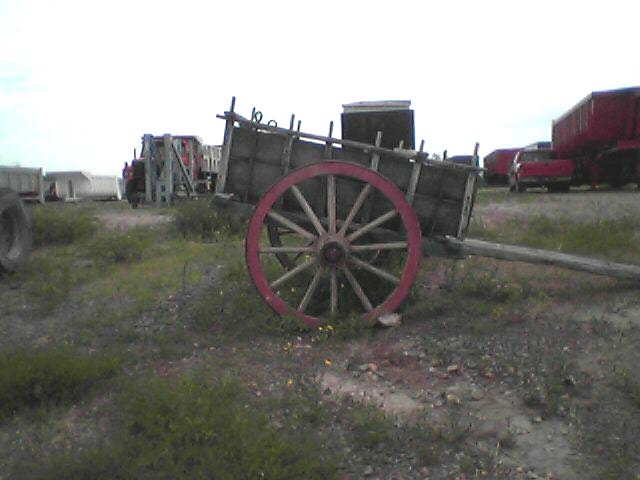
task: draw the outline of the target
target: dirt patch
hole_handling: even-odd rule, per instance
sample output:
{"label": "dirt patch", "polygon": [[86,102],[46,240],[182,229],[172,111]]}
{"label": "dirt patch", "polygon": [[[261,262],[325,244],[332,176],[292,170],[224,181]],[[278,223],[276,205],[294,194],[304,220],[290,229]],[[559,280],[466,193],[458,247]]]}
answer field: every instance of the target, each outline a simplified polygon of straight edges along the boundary
{"label": "dirt patch", "polygon": [[542,190],[538,191],[534,190],[523,194],[512,193],[513,201],[490,201],[477,204],[474,208],[474,216],[481,219],[489,226],[494,227],[508,221],[525,219],[535,216],[543,215],[555,218],[580,222],[589,222],[602,219],[615,220],[637,216],[640,192],[636,190],[591,192],[587,191],[573,191],[567,194],[549,194]]}
{"label": "dirt patch", "polygon": [[102,225],[109,230],[126,230],[135,227],[144,227],[160,225],[168,223],[173,220],[173,215],[166,213],[161,213],[154,209],[149,208],[147,209],[138,208],[139,209],[98,212],[96,216]]}

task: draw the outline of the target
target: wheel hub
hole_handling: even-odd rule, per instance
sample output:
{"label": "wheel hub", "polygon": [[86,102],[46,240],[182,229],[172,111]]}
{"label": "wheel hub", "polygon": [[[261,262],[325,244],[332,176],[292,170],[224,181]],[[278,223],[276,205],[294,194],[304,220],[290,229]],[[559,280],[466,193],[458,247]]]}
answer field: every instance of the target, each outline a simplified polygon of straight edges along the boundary
{"label": "wheel hub", "polygon": [[346,251],[342,244],[334,240],[331,240],[324,244],[320,251],[320,257],[325,264],[334,266],[340,264],[345,260],[346,256]]}

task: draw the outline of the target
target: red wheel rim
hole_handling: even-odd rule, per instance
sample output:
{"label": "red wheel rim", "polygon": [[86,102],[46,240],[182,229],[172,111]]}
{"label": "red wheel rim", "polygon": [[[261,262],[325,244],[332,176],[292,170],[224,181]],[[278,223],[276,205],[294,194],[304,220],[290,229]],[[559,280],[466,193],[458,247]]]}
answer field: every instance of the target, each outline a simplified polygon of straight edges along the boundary
{"label": "red wheel rim", "polygon": [[[287,191],[295,189],[301,182],[317,177],[327,177],[327,181],[335,182],[335,178],[347,178],[364,182],[365,186],[360,193],[365,197],[373,187],[391,203],[394,214],[400,218],[404,228],[405,241],[375,245],[384,248],[402,248],[406,255],[400,277],[390,280],[395,286],[390,287],[391,293],[377,305],[366,306],[366,291],[363,299],[356,291],[357,280],[350,285],[366,310],[362,317],[370,322],[385,314],[393,312],[408,295],[418,270],[421,253],[421,233],[417,216],[400,190],[383,176],[360,165],[346,162],[326,161],[303,167],[293,171],[270,188],[257,205],[249,225],[246,240],[246,259],[250,275],[259,293],[278,314],[285,316],[294,316],[313,329],[323,323],[322,315],[315,316],[305,313],[304,308],[292,306],[278,294],[278,290],[267,277],[261,258],[267,249],[261,246],[261,230],[268,217],[279,214],[271,208]],[[308,262],[315,262],[309,268],[317,268],[316,272],[327,270],[332,271],[330,300],[332,311],[337,300],[334,288],[336,271],[353,278],[348,265],[357,262],[357,268],[370,268],[352,254],[350,249],[374,247],[350,244],[349,237],[362,236],[361,232],[348,234],[337,232],[336,215],[328,213],[324,223],[327,228],[324,235],[315,230],[316,240],[309,238],[309,243],[315,251]],[[308,290],[312,296],[317,284],[314,276],[315,287],[309,285]],[[373,272],[386,278],[383,271],[376,271],[374,266]],[[321,262],[331,262],[328,267],[323,267]],[[381,220],[392,212],[388,212],[376,220]],[[335,186],[333,186],[333,201],[335,206]],[[338,267],[337,261],[342,261],[344,266]],[[345,259],[334,258],[344,254]]]}

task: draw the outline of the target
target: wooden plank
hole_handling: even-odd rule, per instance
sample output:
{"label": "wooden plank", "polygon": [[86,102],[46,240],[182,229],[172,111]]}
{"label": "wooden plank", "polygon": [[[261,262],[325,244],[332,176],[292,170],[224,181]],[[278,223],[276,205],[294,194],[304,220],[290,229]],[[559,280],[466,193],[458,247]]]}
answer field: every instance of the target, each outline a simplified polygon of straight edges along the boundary
{"label": "wooden plank", "polygon": [[[374,151],[371,157],[370,169],[377,172],[379,169],[380,155],[380,151]],[[383,132],[379,131],[376,133],[375,146],[376,147],[380,148],[382,139]]]}
{"label": "wooden plank", "polygon": [[218,175],[216,180],[215,193],[223,193],[225,189],[232,141],[233,140],[234,120],[235,97],[232,97],[232,101],[230,111],[225,113],[224,119],[226,118],[225,132],[219,165]]}
{"label": "wooden plank", "polygon": [[285,146],[283,150],[281,164],[282,162],[282,176],[284,177],[289,171],[290,167],[291,157],[293,146],[294,141],[296,137],[293,131],[295,120],[295,115],[292,114],[290,121],[290,125],[289,130],[290,132],[286,141]]}
{"label": "wooden plank", "polygon": [[[460,218],[458,229],[457,238],[462,239],[465,237],[470,223],[473,206],[476,197],[478,176],[474,173],[469,173],[468,175]],[[477,148],[478,144],[476,144],[476,155],[477,153]]]}
{"label": "wooden plank", "polygon": [[466,255],[476,255],[512,261],[519,261],[529,263],[551,265],[564,268],[623,279],[640,281],[640,265],[623,264],[575,255],[520,246],[494,243],[470,238],[463,241],[448,237],[445,242],[451,247]]}
{"label": "wooden plank", "polygon": [[[420,161],[414,160],[412,171],[407,190],[406,195],[406,199],[409,204],[412,205],[420,176],[422,168],[422,162]],[[422,140],[420,146],[419,152],[422,153],[424,149],[424,140]]]}
{"label": "wooden plank", "polygon": [[[324,155],[325,159],[331,160],[332,158],[332,143],[328,140],[325,144],[325,153]],[[334,123],[333,125],[333,121],[330,121],[329,132],[327,139],[331,139],[332,138]]]}

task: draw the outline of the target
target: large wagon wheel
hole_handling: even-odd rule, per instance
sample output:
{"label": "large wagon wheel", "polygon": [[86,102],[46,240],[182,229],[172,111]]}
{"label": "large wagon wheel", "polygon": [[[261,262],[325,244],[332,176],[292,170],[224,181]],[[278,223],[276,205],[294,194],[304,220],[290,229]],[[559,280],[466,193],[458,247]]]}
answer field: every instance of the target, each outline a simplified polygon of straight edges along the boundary
{"label": "large wagon wheel", "polygon": [[[250,275],[258,291],[269,305],[280,315],[293,315],[311,327],[321,325],[321,317],[358,312],[367,320],[371,321],[386,313],[393,312],[407,296],[415,278],[421,253],[421,233],[417,217],[399,189],[380,174],[359,165],[345,162],[326,161],[303,167],[292,172],[270,188],[257,205],[249,225],[246,242],[246,258]],[[374,189],[378,191],[377,213],[370,222],[358,223],[361,208]],[[362,260],[361,253],[381,250],[390,253],[393,258],[381,267]],[[264,232],[270,224],[280,226],[294,233],[275,246]],[[313,209],[311,200],[326,193],[326,205]],[[370,234],[375,234],[380,228],[388,234],[383,241],[372,241]],[[285,253],[292,264],[284,267],[275,257]],[[287,216],[274,210],[274,205],[289,205]]]}

